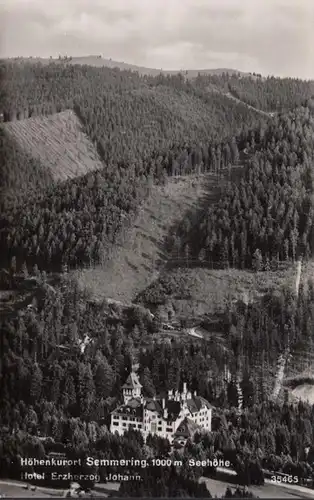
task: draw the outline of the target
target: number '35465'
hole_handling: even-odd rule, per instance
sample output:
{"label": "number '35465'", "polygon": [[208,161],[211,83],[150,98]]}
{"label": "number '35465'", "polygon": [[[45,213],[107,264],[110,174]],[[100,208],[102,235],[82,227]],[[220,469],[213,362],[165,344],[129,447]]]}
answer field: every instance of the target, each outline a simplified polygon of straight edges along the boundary
{"label": "number '35465'", "polygon": [[271,476],[271,481],[274,482],[295,484],[299,482],[298,476],[287,475],[283,476],[279,476],[273,475],[275,476]]}

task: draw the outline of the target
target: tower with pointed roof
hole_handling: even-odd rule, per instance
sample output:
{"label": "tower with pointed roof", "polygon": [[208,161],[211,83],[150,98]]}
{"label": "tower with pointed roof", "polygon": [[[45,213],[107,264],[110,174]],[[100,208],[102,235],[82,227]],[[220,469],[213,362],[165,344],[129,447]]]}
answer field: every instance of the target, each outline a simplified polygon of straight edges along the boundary
{"label": "tower with pointed roof", "polygon": [[132,399],[137,398],[141,398],[142,386],[140,382],[139,381],[137,374],[132,370],[129,375],[125,383],[122,387],[123,391],[123,394],[124,404],[126,404]]}
{"label": "tower with pointed roof", "polygon": [[135,429],[140,431],[145,439],[150,434],[169,439],[170,443],[176,443],[183,446],[187,438],[195,433],[196,429],[211,432],[212,407],[210,403],[196,393],[192,394],[187,388],[187,384],[185,382],[182,392],[169,390],[167,394],[161,394],[152,398],[143,397],[142,392],[142,386],[136,373],[133,366],[124,385],[122,386],[124,403],[111,412],[110,432],[118,432],[119,435],[123,435],[129,428]]}

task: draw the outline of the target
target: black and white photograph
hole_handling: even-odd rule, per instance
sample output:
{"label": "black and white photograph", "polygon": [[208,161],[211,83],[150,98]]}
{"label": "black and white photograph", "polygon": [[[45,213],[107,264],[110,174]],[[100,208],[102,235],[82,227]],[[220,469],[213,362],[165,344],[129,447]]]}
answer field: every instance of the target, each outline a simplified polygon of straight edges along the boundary
{"label": "black and white photograph", "polygon": [[0,0],[0,498],[121,498],[314,499],[314,0]]}

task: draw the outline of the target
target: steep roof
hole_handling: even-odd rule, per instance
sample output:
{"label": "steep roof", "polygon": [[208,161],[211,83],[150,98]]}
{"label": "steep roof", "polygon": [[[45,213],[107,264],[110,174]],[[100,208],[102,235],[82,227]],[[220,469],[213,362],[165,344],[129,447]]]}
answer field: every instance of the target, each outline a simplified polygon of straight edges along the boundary
{"label": "steep roof", "polygon": [[131,372],[128,377],[125,383],[122,387],[124,389],[129,389],[142,388],[142,386],[139,381],[137,374],[135,372]]}
{"label": "steep roof", "polygon": [[[186,401],[187,406],[191,414],[198,413],[201,409],[208,408],[212,408],[212,405],[205,399],[199,396],[194,396]],[[171,399],[164,398],[165,400],[165,407],[168,411],[168,415],[167,420],[172,421],[177,419],[180,413],[182,406],[182,402]],[[162,398],[153,399],[151,398],[145,400],[146,404],[146,409],[157,413],[163,418],[163,413]]]}
{"label": "steep roof", "polygon": [[180,423],[180,424],[178,428],[175,433],[175,437],[183,437],[188,438],[193,437],[193,436],[197,430],[198,431],[201,427],[193,421],[187,417]]}
{"label": "steep roof", "polygon": [[188,408],[191,413],[197,413],[203,408],[208,408],[208,409],[212,408],[212,405],[205,399],[199,396],[195,396],[192,398],[187,400],[187,404]]}
{"label": "steep roof", "polygon": [[[179,401],[169,400],[165,399],[165,410],[166,408],[168,413],[167,417],[167,421],[173,421],[177,419],[180,413],[181,409],[181,405]],[[146,402],[146,409],[151,411],[156,412],[163,418],[163,414],[162,399],[147,399]]]}
{"label": "steep roof", "polygon": [[128,403],[121,406],[115,409],[112,413],[112,414],[116,414],[130,416],[134,416],[138,418],[142,418],[143,414],[143,403],[142,403],[140,398],[133,398],[128,401]]}

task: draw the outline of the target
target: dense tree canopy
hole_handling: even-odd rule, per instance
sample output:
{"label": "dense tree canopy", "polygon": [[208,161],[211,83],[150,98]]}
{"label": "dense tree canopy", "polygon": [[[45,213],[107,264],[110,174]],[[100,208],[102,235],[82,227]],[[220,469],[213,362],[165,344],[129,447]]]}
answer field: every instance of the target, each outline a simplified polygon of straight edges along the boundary
{"label": "dense tree canopy", "polygon": [[241,181],[233,183],[217,205],[210,204],[201,215],[198,221],[185,219],[177,230],[177,234],[172,237],[181,250],[181,257],[185,256],[187,245],[190,258],[205,261],[212,266],[269,269],[270,264],[291,259],[295,260],[301,257],[307,259],[313,255],[313,211],[313,170],[314,148],[313,138],[314,122],[313,113],[307,108],[300,108],[289,114],[280,116],[263,131],[254,132],[246,150],[249,158]]}
{"label": "dense tree canopy", "polygon": [[268,112],[281,112],[288,111],[292,108],[302,105],[314,98],[314,81],[306,81],[296,78],[283,78],[269,77],[265,78],[260,75],[253,74],[249,76],[245,76],[240,74],[231,74],[225,73],[221,75],[199,75],[197,78],[197,83],[200,88],[212,91],[215,89],[219,89],[258,109]]}

